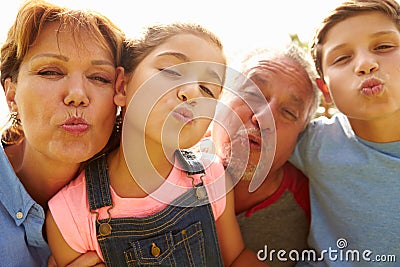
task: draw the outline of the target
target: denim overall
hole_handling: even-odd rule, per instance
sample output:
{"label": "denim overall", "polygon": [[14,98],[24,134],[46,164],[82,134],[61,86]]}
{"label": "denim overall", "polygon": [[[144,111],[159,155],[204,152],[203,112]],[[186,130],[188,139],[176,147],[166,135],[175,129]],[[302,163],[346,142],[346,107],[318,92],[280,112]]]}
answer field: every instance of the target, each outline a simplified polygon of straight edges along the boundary
{"label": "denim overall", "polygon": [[[110,218],[97,220],[96,233],[106,266],[176,266],[180,267],[189,266],[223,266],[215,226],[215,222],[211,205],[210,205],[205,187],[201,182],[177,198],[163,210],[151,216],[142,218]],[[102,156],[89,164],[85,169],[86,181],[90,209],[94,214],[96,209],[107,207],[108,215],[113,206],[111,196],[106,157]],[[189,177],[194,174],[205,173],[203,166],[193,155],[182,150],[177,150],[176,156],[184,155],[180,160]],[[187,160],[182,161],[183,157]]]}

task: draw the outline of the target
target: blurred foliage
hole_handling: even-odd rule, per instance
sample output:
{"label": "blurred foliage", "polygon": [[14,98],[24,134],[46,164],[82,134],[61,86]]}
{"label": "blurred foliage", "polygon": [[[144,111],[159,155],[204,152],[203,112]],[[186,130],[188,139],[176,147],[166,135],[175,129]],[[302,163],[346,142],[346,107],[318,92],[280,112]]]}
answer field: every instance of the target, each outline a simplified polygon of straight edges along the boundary
{"label": "blurred foliage", "polygon": [[306,42],[302,42],[299,37],[298,34],[291,34],[289,35],[292,42],[297,44],[298,46],[302,48],[306,51],[309,52],[309,50],[308,43]]}
{"label": "blurred foliage", "polygon": [[[335,113],[338,112],[334,104],[327,104],[324,100],[323,96],[321,94],[320,105],[316,112],[315,117],[323,116],[330,117]],[[309,46],[307,42],[302,42],[299,37],[298,34],[289,34],[291,41],[297,45],[302,48],[308,53],[310,52],[309,50]]]}

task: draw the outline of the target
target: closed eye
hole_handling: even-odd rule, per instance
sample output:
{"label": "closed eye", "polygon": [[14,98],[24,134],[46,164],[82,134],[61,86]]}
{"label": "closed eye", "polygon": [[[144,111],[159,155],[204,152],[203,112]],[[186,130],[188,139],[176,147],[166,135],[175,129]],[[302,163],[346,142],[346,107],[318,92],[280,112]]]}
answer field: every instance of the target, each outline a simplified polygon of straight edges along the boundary
{"label": "closed eye", "polygon": [[110,84],[113,82],[110,79],[102,77],[103,76],[92,76],[88,77],[88,79],[100,82],[106,84]]}
{"label": "closed eye", "polygon": [[65,75],[61,72],[56,70],[49,70],[48,69],[44,70],[38,71],[38,75],[43,76],[61,76]]}
{"label": "closed eye", "polygon": [[380,50],[378,51],[383,52],[393,49],[395,46],[396,48],[396,46],[388,44],[383,44],[378,46],[373,50]]}
{"label": "closed eye", "polygon": [[283,109],[282,112],[283,112],[283,116],[287,119],[291,120],[292,121],[296,121],[298,120],[298,116],[297,113],[293,112],[292,111],[287,109]]}
{"label": "closed eye", "polygon": [[199,85],[200,89],[205,93],[213,98],[215,98],[215,96],[211,90],[205,86],[203,85]]}
{"label": "closed eye", "polygon": [[171,69],[167,68],[165,69],[160,69],[160,71],[168,75],[175,76],[176,76],[180,77],[181,75],[181,74]]}
{"label": "closed eye", "polygon": [[351,56],[343,55],[344,56],[340,56],[336,58],[335,58],[332,64],[333,65],[340,63],[342,63],[351,58]]}

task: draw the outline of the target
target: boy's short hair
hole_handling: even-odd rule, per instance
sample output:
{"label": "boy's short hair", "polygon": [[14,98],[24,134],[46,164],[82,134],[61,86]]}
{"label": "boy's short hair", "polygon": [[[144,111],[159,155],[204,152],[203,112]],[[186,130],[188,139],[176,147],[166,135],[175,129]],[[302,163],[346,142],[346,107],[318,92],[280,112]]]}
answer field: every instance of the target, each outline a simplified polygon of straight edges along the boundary
{"label": "boy's short hair", "polygon": [[400,4],[395,0],[353,0],[349,1],[345,1],[331,12],[323,21],[321,25],[317,30],[311,44],[311,54],[315,64],[318,73],[323,80],[322,59],[322,48],[327,32],[334,26],[345,19],[364,13],[376,11],[376,12],[380,12],[391,18],[400,31]]}

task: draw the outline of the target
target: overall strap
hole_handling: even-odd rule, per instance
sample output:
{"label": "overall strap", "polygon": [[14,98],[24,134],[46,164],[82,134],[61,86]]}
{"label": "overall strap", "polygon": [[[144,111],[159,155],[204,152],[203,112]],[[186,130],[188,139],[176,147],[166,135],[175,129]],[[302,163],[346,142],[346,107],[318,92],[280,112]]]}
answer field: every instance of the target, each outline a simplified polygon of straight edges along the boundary
{"label": "overall strap", "polygon": [[99,157],[91,161],[85,168],[86,185],[87,189],[89,203],[89,207],[91,211],[107,206],[113,206],[110,190],[110,186],[108,172],[106,156],[105,153]]}
{"label": "overall strap", "polygon": [[188,150],[180,149],[182,150],[177,150],[175,151],[175,155],[184,171],[189,175],[202,174],[200,173],[205,174],[205,170],[203,164],[198,160],[196,156],[192,151]]}

